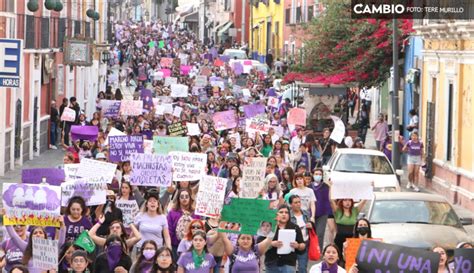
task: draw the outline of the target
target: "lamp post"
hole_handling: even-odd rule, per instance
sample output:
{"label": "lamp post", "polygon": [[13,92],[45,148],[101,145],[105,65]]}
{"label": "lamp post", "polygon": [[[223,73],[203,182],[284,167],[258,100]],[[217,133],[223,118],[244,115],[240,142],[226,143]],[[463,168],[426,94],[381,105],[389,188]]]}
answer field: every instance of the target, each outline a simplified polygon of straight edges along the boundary
{"label": "lamp post", "polygon": [[392,110],[392,158],[392,162],[395,169],[396,170],[400,169],[400,161],[399,140],[400,131],[399,124],[399,97],[398,93],[399,89],[399,77],[398,54],[398,24],[397,19],[394,18],[392,22],[392,32],[393,30],[392,39],[393,61],[393,88],[391,96]]}

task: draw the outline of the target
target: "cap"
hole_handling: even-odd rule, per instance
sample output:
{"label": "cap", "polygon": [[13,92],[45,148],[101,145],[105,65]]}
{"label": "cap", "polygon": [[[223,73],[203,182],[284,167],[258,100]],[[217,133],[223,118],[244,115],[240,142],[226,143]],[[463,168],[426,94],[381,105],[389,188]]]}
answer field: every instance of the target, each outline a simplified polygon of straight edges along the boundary
{"label": "cap", "polygon": [[282,144],[289,144],[291,143],[287,140],[283,140]]}
{"label": "cap", "polygon": [[145,200],[147,200],[151,197],[155,198],[155,199],[159,200],[159,191],[157,189],[153,189],[153,188],[149,190],[148,190],[145,195]]}
{"label": "cap", "polygon": [[98,159],[107,159],[107,158],[104,153],[97,153],[95,158]]}
{"label": "cap", "polygon": [[300,163],[298,166],[298,168],[306,168],[306,164],[304,163]]}

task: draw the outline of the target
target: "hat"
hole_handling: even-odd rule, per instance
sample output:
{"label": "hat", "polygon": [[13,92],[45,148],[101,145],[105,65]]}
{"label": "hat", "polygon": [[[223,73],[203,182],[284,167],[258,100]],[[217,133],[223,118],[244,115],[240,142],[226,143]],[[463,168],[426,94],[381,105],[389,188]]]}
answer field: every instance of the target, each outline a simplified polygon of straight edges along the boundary
{"label": "hat", "polygon": [[158,200],[159,200],[159,191],[157,189],[153,189],[153,188],[149,190],[145,193],[145,200],[147,200],[152,197]]}
{"label": "hat", "polygon": [[298,166],[298,168],[306,168],[306,164],[304,163],[300,163]]}
{"label": "hat", "polygon": [[115,196],[115,192],[112,190],[107,190],[106,192],[106,196]]}
{"label": "hat", "polygon": [[78,249],[80,250],[75,250],[72,255],[71,257],[71,261],[72,260],[77,257],[82,257],[86,259],[87,260],[88,260],[87,253],[87,252],[83,250]]}
{"label": "hat", "polygon": [[285,139],[286,140],[283,140],[282,144],[288,144],[289,146],[290,142],[289,141]]}
{"label": "hat", "polygon": [[107,159],[107,158],[104,153],[97,153],[95,159]]}

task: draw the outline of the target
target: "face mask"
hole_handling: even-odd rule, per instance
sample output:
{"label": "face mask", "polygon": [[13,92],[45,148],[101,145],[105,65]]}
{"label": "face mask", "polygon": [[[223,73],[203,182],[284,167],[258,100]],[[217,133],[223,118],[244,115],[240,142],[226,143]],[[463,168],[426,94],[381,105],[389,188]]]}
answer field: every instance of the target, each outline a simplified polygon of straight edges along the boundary
{"label": "face mask", "polygon": [[143,251],[143,256],[144,256],[146,260],[151,260],[155,255],[156,251],[152,249],[146,249],[144,250]]}
{"label": "face mask", "polygon": [[359,234],[364,236],[364,235],[368,234],[369,230],[369,227],[358,227],[357,230]]}
{"label": "face mask", "polygon": [[314,181],[318,183],[321,182],[322,178],[322,176],[320,175],[314,175],[313,177]]}

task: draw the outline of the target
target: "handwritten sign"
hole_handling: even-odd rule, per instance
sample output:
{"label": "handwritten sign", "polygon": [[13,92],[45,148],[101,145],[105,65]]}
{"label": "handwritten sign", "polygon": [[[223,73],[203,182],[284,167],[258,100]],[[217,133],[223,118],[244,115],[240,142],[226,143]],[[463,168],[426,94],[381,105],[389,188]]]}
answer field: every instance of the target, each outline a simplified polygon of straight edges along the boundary
{"label": "handwritten sign", "polygon": [[120,115],[127,116],[137,116],[142,114],[143,112],[143,101],[139,100],[125,100],[121,101],[120,111]]}
{"label": "handwritten sign", "polygon": [[208,217],[215,217],[220,215],[223,206],[225,195],[226,188],[227,184],[227,179],[210,176],[203,176],[199,183],[199,190],[197,194],[196,201],[196,205],[195,214],[198,215]]}
{"label": "handwritten sign", "polygon": [[170,137],[158,136],[154,136],[153,141],[154,152],[157,154],[163,154],[167,155],[169,152],[173,151],[177,151],[188,152],[189,150],[189,141],[188,137]]}
{"label": "handwritten sign", "polygon": [[434,273],[438,272],[438,267],[440,258],[439,254],[431,251],[401,246],[368,240],[364,240],[360,245],[356,261],[358,265],[359,272],[373,273],[382,272],[394,272],[417,273]]}
{"label": "handwritten sign", "polygon": [[289,124],[302,126],[306,126],[306,110],[301,108],[291,108],[288,114],[288,118],[287,123]]}
{"label": "handwritten sign", "polygon": [[255,116],[260,115],[265,113],[265,106],[260,104],[253,104],[249,105],[244,105],[244,112],[246,119],[251,118]]}
{"label": "handwritten sign", "polygon": [[245,121],[245,131],[254,136],[257,132],[261,134],[266,134],[268,133],[271,126],[270,122],[267,117],[263,115],[259,115]]}
{"label": "handwritten sign", "polygon": [[[161,67],[164,68],[171,68],[173,63],[173,59],[171,58],[161,58],[160,63]],[[160,42],[162,42],[161,40]]]}
{"label": "handwritten sign", "polygon": [[205,169],[207,162],[207,155],[200,153],[178,152],[171,152],[170,154],[172,157],[173,181],[191,181],[200,180],[205,173]]}
{"label": "handwritten sign", "polygon": [[90,182],[89,179],[77,179],[70,181],[66,182],[61,185],[61,190],[62,194],[61,205],[66,207],[70,199],[75,196],[81,196],[86,202],[86,206],[92,206],[96,205],[105,204],[106,200],[107,183],[100,183]]}
{"label": "handwritten sign", "polygon": [[111,183],[115,174],[117,168],[116,164],[96,160],[84,158],[80,162],[77,174],[79,177],[86,178],[91,178],[96,177],[101,178],[102,182]]}
{"label": "handwritten sign", "polygon": [[103,116],[107,118],[114,118],[119,116],[120,107],[121,105],[121,101],[119,100],[102,100],[101,99],[100,104],[102,108],[101,111]]}
{"label": "handwritten sign", "polygon": [[369,200],[373,198],[373,192],[372,181],[366,179],[362,179],[353,177],[350,179],[346,179],[338,178],[332,179],[333,185],[331,191],[331,198],[335,200],[338,199],[344,199]]}
{"label": "handwritten sign", "polygon": [[257,198],[262,188],[264,187],[265,183],[264,179],[265,175],[266,168],[267,158],[248,158],[246,164],[243,169],[242,181],[241,188],[241,197],[246,198]]}
{"label": "handwritten sign", "polygon": [[59,186],[65,179],[65,173],[63,169],[53,168],[37,168],[33,169],[22,169],[22,183],[27,184],[38,184],[42,182],[43,176],[48,184]]}
{"label": "handwritten sign", "polygon": [[471,249],[461,248],[459,249],[455,249],[454,252],[454,264],[455,268],[454,273],[469,273],[473,272],[474,268],[474,249]]}
{"label": "handwritten sign", "polygon": [[186,125],[188,131],[187,135],[192,136],[196,136],[201,134],[200,128],[198,123],[193,123],[187,122]]}
{"label": "handwritten sign", "polygon": [[188,130],[186,124],[187,123],[183,121],[181,122],[177,122],[173,123],[168,126],[168,129],[170,136],[183,136],[187,134]]}
{"label": "handwritten sign", "polygon": [[267,105],[274,108],[278,108],[279,106],[279,99],[275,97],[268,97],[268,103]]}
{"label": "handwritten sign", "polygon": [[[221,222],[218,231],[223,232],[239,233],[243,234],[256,235],[260,227],[262,221],[273,223],[271,227],[276,228],[276,210],[269,209],[270,204],[270,200],[240,198],[233,198],[231,203],[223,207],[221,214]],[[225,226],[226,223],[238,223],[240,227],[239,229],[227,229]]]}
{"label": "handwritten sign", "polygon": [[3,220],[3,225],[23,225],[46,226],[52,226],[59,227],[61,191],[60,186],[22,184],[12,183],[3,183],[3,192],[2,199],[5,210],[5,214]]}
{"label": "handwritten sign", "polygon": [[42,269],[46,271],[49,270],[57,270],[58,262],[58,255],[59,251],[58,240],[53,240],[45,239],[38,237],[32,237],[32,253],[33,267],[37,269]]}
{"label": "handwritten sign", "polygon": [[61,116],[61,121],[63,121],[74,122],[76,118],[76,112],[72,109],[68,107],[65,107]]}
{"label": "handwritten sign", "polygon": [[123,223],[126,228],[127,228],[133,223],[136,216],[139,212],[139,208],[138,204],[136,200],[130,200],[118,199],[115,203],[116,207],[122,211],[123,217]]}
{"label": "handwritten sign", "polygon": [[205,87],[207,84],[207,76],[201,75],[200,75],[196,77],[195,82],[195,86],[198,87]]}
{"label": "handwritten sign", "polygon": [[130,181],[132,185],[147,186],[164,186],[162,187],[170,186],[172,182],[171,156],[166,155],[150,154],[140,154],[136,153],[132,154],[130,159],[132,170]]}
{"label": "handwritten sign", "polygon": [[149,154],[153,153],[153,140],[149,140],[145,139],[143,145],[144,149],[144,153],[148,153]]}
{"label": "handwritten sign", "polygon": [[144,153],[143,142],[143,136],[113,136],[109,138],[110,151],[109,152],[109,160],[112,162],[121,162],[128,161],[132,153]]}
{"label": "handwritten sign", "polygon": [[112,127],[108,134],[106,139],[105,141],[105,145],[109,145],[109,138],[113,136],[123,136],[127,135],[123,132],[113,127]]}
{"label": "handwritten sign", "polygon": [[335,125],[335,126],[329,138],[340,144],[344,138],[345,134],[345,126],[343,122],[339,117],[331,115],[331,119],[332,119]]}
{"label": "handwritten sign", "polygon": [[165,80],[164,85],[169,87],[170,86],[174,84],[177,84],[177,78],[175,77],[166,77]]}
{"label": "handwritten sign", "polygon": [[234,110],[227,110],[229,111],[224,111],[215,113],[213,116],[214,127],[216,131],[220,131],[237,127],[238,123],[238,121]]}
{"label": "handwritten sign", "polygon": [[65,181],[71,180],[75,180],[76,179],[80,177],[77,175],[78,167],[79,169],[79,164],[64,164],[64,167]]}
{"label": "handwritten sign", "polygon": [[187,85],[179,84],[171,84],[171,92],[170,96],[173,97],[187,97],[189,89]]}

